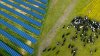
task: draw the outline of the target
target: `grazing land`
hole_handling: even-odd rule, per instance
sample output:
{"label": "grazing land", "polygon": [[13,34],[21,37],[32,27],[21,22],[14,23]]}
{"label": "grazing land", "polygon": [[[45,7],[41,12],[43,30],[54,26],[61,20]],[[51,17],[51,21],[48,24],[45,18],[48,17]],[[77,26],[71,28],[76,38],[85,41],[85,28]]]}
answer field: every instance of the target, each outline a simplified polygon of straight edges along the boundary
{"label": "grazing land", "polygon": [[[43,41],[41,43],[43,44],[40,44],[40,48],[39,49],[40,53],[37,54],[40,56],[42,55],[43,56],[71,56],[70,52],[68,51],[72,51],[67,48],[68,47],[68,43],[71,43],[79,47],[80,51],[80,52],[78,52],[77,56],[79,54],[83,54],[80,56],[84,55],[83,56],[87,55],[86,54],[90,56],[91,54],[88,52],[86,51],[89,51],[90,47],[93,47],[95,50],[94,46],[98,46],[99,48],[99,46],[94,44],[93,46],[90,44],[88,44],[86,48],[87,50],[83,50],[85,48],[81,48],[82,46],[82,42],[80,42],[79,38],[78,40],[74,42],[75,41],[72,41],[68,40],[70,39],[66,40],[66,42],[64,46],[61,46],[62,42],[63,44],[63,39],[61,38],[63,34],[70,32],[71,32],[71,35],[70,36],[66,36],[66,38],[71,38],[71,36],[73,36],[76,30],[72,27],[73,28],[67,29],[66,30],[67,27],[75,17],[80,16],[84,17],[87,16],[89,20],[90,19],[98,22],[100,22],[99,16],[98,17],[97,19],[97,15],[99,15],[99,13],[98,14],[99,10],[98,12],[99,8],[99,3],[100,1],[98,0],[99,1],[91,0],[86,0],[88,1],[82,0],[77,0],[75,1],[76,0],[72,0],[76,2],[74,3],[76,3],[73,9],[69,14],[70,15],[66,15],[66,17],[63,17],[67,19],[61,24],[63,25],[59,26],[57,27],[59,28],[52,28],[55,27],[56,24],[59,24],[57,23],[55,23],[53,27],[52,27],[50,31],[49,30],[46,36],[43,36],[46,38],[41,40]],[[97,54],[95,55],[99,56],[98,52],[100,51],[96,52],[98,53],[93,54],[93,55]],[[68,10],[67,13],[69,11],[68,8],[67,7],[71,5],[69,5],[65,8],[67,8],[66,10]],[[88,11],[91,9],[92,10],[91,11],[89,15]],[[99,41],[97,39],[96,44],[99,44],[97,42]],[[91,7],[89,6],[94,6],[92,9],[91,8]],[[64,16],[66,14],[63,13],[62,15]],[[84,52],[84,54],[82,51],[81,53],[82,49]],[[58,55],[55,53],[60,53]],[[72,2],[71,0],[70,4]],[[65,27],[65,29],[62,28]],[[44,32],[41,33],[44,34]],[[54,49],[54,50],[51,49],[55,48]],[[41,51],[41,49],[42,50],[42,54]],[[46,32],[45,29],[44,31]],[[90,33],[92,32],[87,32]],[[100,35],[98,35],[99,36],[100,38]],[[59,45],[57,45],[58,43]],[[62,20],[63,22],[63,19]],[[40,54],[41,52],[41,55]]]}

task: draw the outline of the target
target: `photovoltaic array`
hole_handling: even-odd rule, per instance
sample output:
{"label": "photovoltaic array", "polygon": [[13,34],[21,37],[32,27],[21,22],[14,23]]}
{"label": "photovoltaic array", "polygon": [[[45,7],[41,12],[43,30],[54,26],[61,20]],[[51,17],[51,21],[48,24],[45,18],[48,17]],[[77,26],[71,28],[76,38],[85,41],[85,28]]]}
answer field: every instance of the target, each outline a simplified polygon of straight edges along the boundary
{"label": "photovoltaic array", "polygon": [[35,50],[34,51],[34,46],[38,40],[38,38],[41,33],[41,29],[42,23],[46,14],[47,7],[48,1],[49,0],[1,0],[0,3],[0,49],[1,51],[0,56],[6,55],[9,56],[18,56],[27,55],[31,55],[33,54]]}

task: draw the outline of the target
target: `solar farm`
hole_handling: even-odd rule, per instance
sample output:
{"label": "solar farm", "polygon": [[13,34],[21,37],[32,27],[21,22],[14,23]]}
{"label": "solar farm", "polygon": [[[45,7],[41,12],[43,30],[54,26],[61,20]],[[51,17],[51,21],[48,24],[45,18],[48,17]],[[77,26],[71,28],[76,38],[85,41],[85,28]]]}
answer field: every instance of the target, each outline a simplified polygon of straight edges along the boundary
{"label": "solar farm", "polygon": [[0,56],[100,56],[100,0],[0,0]]}
{"label": "solar farm", "polygon": [[0,56],[20,56],[24,55],[26,56],[33,55],[35,49],[34,45],[35,46],[38,41],[38,39],[41,33],[41,28],[43,24],[42,21],[43,23],[46,14],[47,6],[48,2],[45,0],[36,1],[32,0],[34,1],[30,0],[27,1],[23,0],[3,0],[1,1],[0,2]]}

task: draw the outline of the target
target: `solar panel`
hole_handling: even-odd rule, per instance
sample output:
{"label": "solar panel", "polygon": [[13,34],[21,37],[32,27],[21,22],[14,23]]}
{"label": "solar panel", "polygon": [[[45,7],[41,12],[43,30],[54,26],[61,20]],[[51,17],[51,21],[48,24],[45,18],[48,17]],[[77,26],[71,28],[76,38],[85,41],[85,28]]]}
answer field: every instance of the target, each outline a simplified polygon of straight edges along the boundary
{"label": "solar panel", "polygon": [[20,0],[14,0],[14,1],[19,3],[30,8],[39,12],[43,14],[47,13],[45,12],[46,11],[41,9],[31,5],[26,3],[27,2],[24,2]]}
{"label": "solar panel", "polygon": [[22,14],[16,11],[15,10],[8,7],[2,4],[0,4],[0,8],[1,7],[7,10],[8,10],[13,13],[17,15],[30,22],[33,24],[34,24],[40,27],[42,24],[39,22],[30,18],[29,17]]}
{"label": "solar panel", "polygon": [[29,2],[38,6],[42,8],[47,8],[47,6],[46,5],[33,0],[26,0]]}
{"label": "solar panel", "polygon": [[7,2],[6,3],[11,5],[27,13],[28,13],[33,16],[39,19],[43,19],[43,16],[40,15],[33,12],[22,7],[9,1],[5,0],[3,0],[3,2]]}
{"label": "solar panel", "polygon": [[4,31],[5,30],[0,29],[0,34],[2,34],[3,35],[11,41],[15,43],[20,46],[20,47],[24,49],[31,54],[33,53],[33,49],[19,40],[17,38],[13,37]]}
{"label": "solar panel", "polygon": [[1,19],[0,20],[0,24],[2,24],[9,28],[18,34],[25,38],[29,40],[33,43],[36,43],[37,40],[33,37],[32,37],[24,32],[13,26]]}
{"label": "solar panel", "polygon": [[40,34],[40,31],[24,23],[17,19],[12,16],[9,16],[11,15],[4,13],[6,12],[0,11],[0,14],[4,15],[4,16],[13,21],[19,24],[24,27],[28,30],[29,30],[34,33],[38,35]]}
{"label": "solar panel", "polygon": [[46,4],[48,1],[49,0],[38,0]]}
{"label": "solar panel", "polygon": [[[25,56],[29,55],[29,56],[33,54],[35,51],[35,46],[38,41],[38,37],[40,36],[41,32],[42,23],[45,16],[47,7],[47,3],[44,3],[47,1],[31,0],[26,0],[28,1],[22,0],[4,0],[0,1],[0,38],[1,36],[0,40],[0,50],[2,51],[1,49],[3,49],[6,56],[7,53],[8,55],[11,54],[10,56],[22,56],[20,55],[24,56],[25,54]],[[4,42],[7,40],[9,43]],[[26,8],[27,6],[28,8],[28,9]],[[6,26],[6,30],[5,28]],[[3,37],[3,41],[2,39]],[[22,27],[19,27],[20,26]],[[22,50],[19,50],[20,49]]]}
{"label": "solar panel", "polygon": [[5,50],[9,53],[12,55],[10,56],[21,56],[21,55],[11,48],[4,43],[5,42],[0,41],[0,48],[4,49]]}

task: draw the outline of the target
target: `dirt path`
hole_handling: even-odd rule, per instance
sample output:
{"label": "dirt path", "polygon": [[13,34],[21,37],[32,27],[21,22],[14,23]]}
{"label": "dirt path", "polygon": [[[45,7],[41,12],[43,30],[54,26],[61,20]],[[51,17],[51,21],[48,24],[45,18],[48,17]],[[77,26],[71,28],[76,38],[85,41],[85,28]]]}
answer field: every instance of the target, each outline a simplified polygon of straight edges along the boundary
{"label": "dirt path", "polygon": [[55,7],[55,3],[56,4],[58,0],[52,0],[52,4],[51,2],[50,7],[51,9],[54,5]]}
{"label": "dirt path", "polygon": [[52,41],[53,38],[55,38],[57,29],[59,29],[59,27],[63,24],[65,20],[67,20],[69,15],[71,12],[71,10],[72,12],[74,8],[77,3],[77,0],[72,0],[72,2],[68,5],[70,6],[67,6],[66,10],[65,10],[63,15],[61,16],[52,28],[47,34],[45,37],[45,38],[42,42],[39,48],[38,55],[39,56],[41,56],[42,50],[47,47],[49,46]]}

